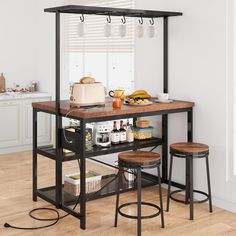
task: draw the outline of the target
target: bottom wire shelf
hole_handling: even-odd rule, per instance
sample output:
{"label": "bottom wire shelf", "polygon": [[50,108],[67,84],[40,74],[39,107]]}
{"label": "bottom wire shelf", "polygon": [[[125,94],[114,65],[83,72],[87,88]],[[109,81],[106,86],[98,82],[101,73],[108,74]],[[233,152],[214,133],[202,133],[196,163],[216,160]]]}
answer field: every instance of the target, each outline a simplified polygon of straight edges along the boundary
{"label": "bottom wire shelf", "polygon": [[[109,183],[112,179],[114,179],[116,175],[114,174],[110,174],[112,175],[108,175],[102,176],[101,185],[101,187],[105,186],[102,190],[94,193],[90,193],[86,195],[87,202],[88,201],[93,200],[116,194],[116,189],[117,179],[116,179],[108,185],[104,186]],[[37,190],[37,196],[53,204],[54,205],[56,205],[56,187],[54,186],[49,186],[51,187],[42,188]],[[157,179],[152,175],[143,172],[142,175],[142,187],[146,187],[156,185],[157,183]],[[69,206],[74,204],[78,201],[78,197],[74,196],[70,194],[65,191],[63,191],[63,205]],[[130,182],[123,178],[123,181],[122,186],[120,192],[124,192],[131,191],[136,189],[136,182]]]}

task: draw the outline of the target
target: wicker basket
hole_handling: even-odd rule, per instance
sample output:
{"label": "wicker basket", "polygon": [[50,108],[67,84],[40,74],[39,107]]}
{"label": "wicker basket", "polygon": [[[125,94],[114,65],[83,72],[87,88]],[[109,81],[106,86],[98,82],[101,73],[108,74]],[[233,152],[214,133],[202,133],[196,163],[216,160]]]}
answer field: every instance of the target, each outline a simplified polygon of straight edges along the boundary
{"label": "wicker basket", "polygon": [[[64,190],[70,194],[75,196],[79,196],[80,192],[80,173],[73,173],[75,174],[65,175],[64,180]],[[102,176],[99,174],[93,171],[86,171],[86,193],[90,193],[98,191],[101,187],[101,180]]]}

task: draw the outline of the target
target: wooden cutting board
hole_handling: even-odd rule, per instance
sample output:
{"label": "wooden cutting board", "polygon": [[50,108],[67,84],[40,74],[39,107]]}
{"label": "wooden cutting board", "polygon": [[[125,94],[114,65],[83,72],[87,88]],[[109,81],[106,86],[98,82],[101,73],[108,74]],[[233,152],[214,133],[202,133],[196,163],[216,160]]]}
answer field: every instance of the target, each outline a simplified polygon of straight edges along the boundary
{"label": "wooden cutting board", "polygon": [[0,93],[2,93],[6,91],[5,82],[5,78],[3,74],[4,73],[1,73],[0,78]]}

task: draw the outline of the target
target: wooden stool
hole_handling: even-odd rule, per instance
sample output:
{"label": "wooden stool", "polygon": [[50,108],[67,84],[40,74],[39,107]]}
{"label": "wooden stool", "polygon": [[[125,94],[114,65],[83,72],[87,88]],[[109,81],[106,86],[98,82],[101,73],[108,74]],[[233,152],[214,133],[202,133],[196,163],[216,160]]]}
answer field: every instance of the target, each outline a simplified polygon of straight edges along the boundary
{"label": "wooden stool", "polygon": [[[161,162],[160,159],[160,154],[152,152],[140,151],[129,151],[131,152],[126,152],[118,154],[118,162],[119,166],[118,179],[117,191],[116,204],[115,218],[115,222],[114,226],[117,227],[118,213],[123,216],[132,219],[137,219],[137,228],[138,236],[141,236],[141,219],[146,219],[155,217],[161,214],[161,227],[164,228],[164,217],[163,213],[162,192],[161,188],[160,167]],[[150,168],[157,168],[158,180],[159,185],[160,207],[152,203],[146,202],[141,202],[141,170]],[[120,190],[122,182],[122,178],[123,168],[133,169],[137,171],[137,202],[131,202],[123,204],[119,206],[119,198]],[[157,209],[157,212],[151,215],[145,216],[141,216],[141,205],[147,205]],[[122,212],[121,209],[134,204],[137,205],[137,216],[129,215]]]}
{"label": "wooden stool", "polygon": [[[205,202],[209,200],[209,211],[212,212],[212,201],[211,196],[210,177],[208,157],[209,155],[209,149],[208,145],[198,143],[184,142],[182,143],[175,143],[170,145],[170,162],[169,177],[169,181],[167,199],[167,207],[166,211],[169,211],[169,206],[170,198],[173,200],[181,203],[190,204],[190,220],[193,220],[194,216],[193,211],[193,203],[201,203]],[[186,182],[186,186],[185,201],[180,200],[173,197],[172,195],[179,192],[183,191],[185,190],[178,190],[170,192],[172,172],[173,158],[175,156],[181,158],[187,158],[187,174],[189,170],[189,175],[187,175]],[[204,192],[196,190],[193,189],[193,158],[206,158],[206,168],[207,174],[208,190],[208,194]],[[203,200],[199,201],[194,201],[193,194],[194,192],[199,193],[206,196],[207,197]]]}

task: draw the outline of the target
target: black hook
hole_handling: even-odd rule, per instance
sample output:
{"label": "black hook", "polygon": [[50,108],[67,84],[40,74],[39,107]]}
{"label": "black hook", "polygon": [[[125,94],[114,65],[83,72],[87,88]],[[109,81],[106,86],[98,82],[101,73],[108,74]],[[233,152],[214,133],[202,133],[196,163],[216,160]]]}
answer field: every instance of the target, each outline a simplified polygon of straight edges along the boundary
{"label": "black hook", "polygon": [[80,15],[80,18],[81,22],[84,22],[84,15],[83,13],[81,17]]}
{"label": "black hook", "polygon": [[139,18],[139,23],[142,24],[143,24],[143,20],[142,15],[140,19]]}
{"label": "black hook", "polygon": [[111,18],[109,13],[107,20],[108,23],[111,23]]}
{"label": "black hook", "polygon": [[151,25],[155,25],[153,24],[155,23],[153,18],[149,21]]}
{"label": "black hook", "polygon": [[121,20],[124,25],[126,23],[126,19],[124,15],[123,18]]}

